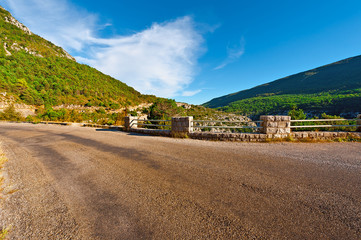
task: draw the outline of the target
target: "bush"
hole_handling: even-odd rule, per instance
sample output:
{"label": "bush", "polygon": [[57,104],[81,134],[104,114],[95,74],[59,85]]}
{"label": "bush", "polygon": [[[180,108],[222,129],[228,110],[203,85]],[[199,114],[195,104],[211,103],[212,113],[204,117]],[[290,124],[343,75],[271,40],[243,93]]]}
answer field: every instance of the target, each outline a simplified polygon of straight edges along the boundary
{"label": "bush", "polygon": [[295,107],[293,107],[292,110],[291,110],[288,112],[288,116],[291,116],[291,119],[294,120],[302,120],[306,119],[306,115],[302,109],[298,109]]}
{"label": "bush", "polygon": [[156,100],[150,108],[149,111],[149,118],[152,119],[169,119],[172,117],[178,116],[182,116],[185,114],[184,109],[185,108],[179,107],[178,107],[175,101],[176,100],[168,99],[161,99],[161,98]]}
{"label": "bush", "polygon": [[15,121],[23,121],[24,119],[24,117],[18,112],[16,112],[15,107],[12,105],[8,106],[3,112],[0,112],[0,120]]}

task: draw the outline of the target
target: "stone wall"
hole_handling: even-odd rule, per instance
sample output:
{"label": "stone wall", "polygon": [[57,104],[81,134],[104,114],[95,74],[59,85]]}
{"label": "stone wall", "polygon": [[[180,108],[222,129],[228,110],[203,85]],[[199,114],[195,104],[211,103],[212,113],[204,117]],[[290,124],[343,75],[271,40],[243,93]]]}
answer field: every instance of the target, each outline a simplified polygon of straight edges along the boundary
{"label": "stone wall", "polygon": [[352,138],[354,139],[361,138],[361,132],[292,132],[290,135],[290,139],[299,140],[336,140],[339,138],[343,139],[344,138]]}
{"label": "stone wall", "polygon": [[132,116],[128,116],[124,118],[124,126],[126,131],[130,131],[130,129],[134,129],[138,127],[138,121],[137,119],[139,118]]}
{"label": "stone wall", "polygon": [[186,135],[192,132],[193,132],[193,117],[173,117],[171,123],[171,131],[173,135]]}
{"label": "stone wall", "polygon": [[[361,139],[361,132],[319,132],[315,131],[301,132],[291,132],[291,116],[261,116],[261,128],[260,133],[223,133],[201,132],[193,132],[193,117],[180,117],[172,118],[172,131],[165,130],[138,128],[137,127],[136,117],[127,117],[125,120],[125,129],[128,131],[146,134],[155,135],[179,137],[189,137],[195,139],[217,141],[227,141],[250,142],[263,142],[275,140],[288,140],[290,141],[295,140],[301,141],[334,140],[348,138],[357,139]],[[361,115],[358,116],[357,124],[361,126]]]}
{"label": "stone wall", "polygon": [[262,122],[261,125],[261,133],[267,134],[269,139],[270,138],[283,138],[288,137],[291,132],[290,125],[291,127],[291,117],[289,116],[267,116],[263,115],[259,117]]}
{"label": "stone wall", "polygon": [[188,135],[190,138],[195,139],[205,140],[216,141],[226,141],[245,142],[263,142],[267,141],[267,134],[255,133],[221,133],[201,132],[193,132]]}
{"label": "stone wall", "polygon": [[131,127],[130,132],[133,132],[143,134],[159,136],[165,136],[169,137],[172,136],[171,131],[169,130],[154,129],[138,128],[132,128]]}

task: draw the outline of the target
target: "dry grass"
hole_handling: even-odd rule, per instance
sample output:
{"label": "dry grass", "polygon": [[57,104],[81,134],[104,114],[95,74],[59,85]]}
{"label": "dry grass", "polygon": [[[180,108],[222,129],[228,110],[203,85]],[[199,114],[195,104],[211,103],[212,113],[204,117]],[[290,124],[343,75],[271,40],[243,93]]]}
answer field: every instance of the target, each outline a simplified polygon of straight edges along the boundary
{"label": "dry grass", "polygon": [[[3,170],[4,165],[7,161],[7,159],[4,154],[0,145],[0,205],[1,207],[1,202],[4,196],[4,181],[5,181],[4,177],[2,173],[2,168]],[[2,240],[6,239],[7,233],[8,235],[9,229],[7,228],[0,228],[0,240]]]}
{"label": "dry grass", "polygon": [[9,233],[9,229],[7,228],[3,229],[0,229],[0,240],[5,240],[8,233]]}
{"label": "dry grass", "polygon": [[7,159],[4,154],[1,148],[1,145],[0,147],[0,199],[4,198],[3,197],[4,185],[4,177],[2,173],[2,171],[3,167],[7,160]]}

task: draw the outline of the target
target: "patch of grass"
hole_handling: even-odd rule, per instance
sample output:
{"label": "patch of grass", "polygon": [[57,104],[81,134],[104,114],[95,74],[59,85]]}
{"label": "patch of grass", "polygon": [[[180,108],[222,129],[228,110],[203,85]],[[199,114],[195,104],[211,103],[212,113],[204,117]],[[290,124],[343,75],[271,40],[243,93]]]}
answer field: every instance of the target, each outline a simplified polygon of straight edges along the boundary
{"label": "patch of grass", "polygon": [[187,133],[179,132],[172,132],[171,135],[173,138],[189,138],[188,134]]}
{"label": "patch of grass", "polygon": [[[0,146],[0,201],[2,200],[3,199],[4,183],[5,180],[2,174],[3,165],[7,162],[7,159],[4,154]],[[0,228],[0,240],[5,240],[8,233],[9,232],[9,228]],[[0,202],[0,206],[1,206],[1,202]]]}
{"label": "patch of grass", "polygon": [[7,235],[8,235],[9,231],[9,228],[4,228],[6,229],[0,229],[0,240],[5,240]]}
{"label": "patch of grass", "polygon": [[2,174],[3,165],[4,165],[7,160],[0,147],[0,199],[4,198],[3,197],[3,190],[4,190],[3,186],[4,182],[4,178]]}

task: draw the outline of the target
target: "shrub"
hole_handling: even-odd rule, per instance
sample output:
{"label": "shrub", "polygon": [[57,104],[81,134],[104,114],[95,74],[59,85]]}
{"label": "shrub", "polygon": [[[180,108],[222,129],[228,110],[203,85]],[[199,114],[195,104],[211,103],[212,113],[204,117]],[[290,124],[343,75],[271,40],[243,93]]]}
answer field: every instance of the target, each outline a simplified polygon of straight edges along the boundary
{"label": "shrub", "polygon": [[1,120],[14,121],[23,121],[24,119],[24,117],[18,112],[16,112],[15,107],[12,105],[8,106],[3,112],[0,112],[0,118]]}

